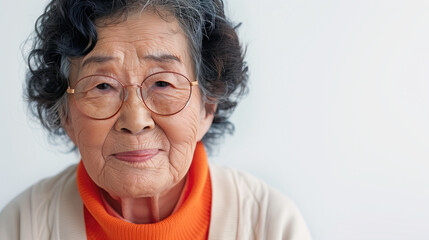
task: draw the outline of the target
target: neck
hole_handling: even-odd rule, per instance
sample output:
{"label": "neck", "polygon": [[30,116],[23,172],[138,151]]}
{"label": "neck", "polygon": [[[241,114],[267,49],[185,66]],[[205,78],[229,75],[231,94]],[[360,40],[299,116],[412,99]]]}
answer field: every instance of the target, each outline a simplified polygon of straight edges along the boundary
{"label": "neck", "polygon": [[167,191],[150,197],[132,198],[122,198],[111,194],[103,190],[103,195],[109,205],[127,221],[138,224],[146,224],[159,222],[171,215],[176,206],[185,185],[186,177],[172,188]]}

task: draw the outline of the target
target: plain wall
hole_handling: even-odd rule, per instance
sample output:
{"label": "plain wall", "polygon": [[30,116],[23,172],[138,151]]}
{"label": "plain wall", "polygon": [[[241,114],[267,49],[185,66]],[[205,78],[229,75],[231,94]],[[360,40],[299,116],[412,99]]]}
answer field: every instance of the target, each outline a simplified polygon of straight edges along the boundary
{"label": "plain wall", "polygon": [[[242,42],[247,45],[247,59],[250,70],[250,92],[242,101],[232,118],[237,128],[234,136],[225,138],[212,159],[216,162],[252,173],[294,200],[307,222],[314,239],[328,240],[337,239],[429,239],[429,173],[429,93],[429,0],[348,0],[308,0],[262,1],[228,0],[226,4],[227,11],[234,22],[242,22],[239,33]],[[0,148],[2,155],[0,162],[0,209],[17,194],[40,179],[57,173],[66,166],[79,161],[79,155],[64,153],[66,149],[50,144],[39,124],[31,119],[23,99],[23,85],[26,68],[20,48],[32,31],[36,19],[41,13],[48,1],[32,0],[10,1],[0,0],[0,68],[2,86],[0,92]]]}

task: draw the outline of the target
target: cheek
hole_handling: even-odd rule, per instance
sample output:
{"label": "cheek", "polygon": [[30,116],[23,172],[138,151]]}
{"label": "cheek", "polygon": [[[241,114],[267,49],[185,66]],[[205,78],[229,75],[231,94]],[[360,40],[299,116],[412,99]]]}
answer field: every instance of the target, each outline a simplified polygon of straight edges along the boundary
{"label": "cheek", "polygon": [[78,133],[76,137],[78,146],[79,148],[83,147],[87,147],[94,148],[102,147],[107,136],[112,126],[105,122],[99,121],[95,122],[95,120],[85,120],[78,122]]}
{"label": "cheek", "polygon": [[200,112],[199,105],[195,106],[188,106],[184,110],[175,115],[167,117],[156,117],[155,121],[163,130],[165,135],[168,140],[170,145],[169,160],[172,167],[173,175],[180,180],[186,173],[192,161],[194,149],[195,149],[200,116]]}
{"label": "cheek", "polygon": [[102,121],[90,119],[79,115],[73,118],[72,119],[75,135],[76,143],[80,150],[83,147],[89,147],[93,148],[102,146],[109,132],[112,127],[112,123],[109,121]]}
{"label": "cheek", "polygon": [[104,164],[104,159],[102,155],[102,150],[107,137],[113,125],[111,120],[98,121],[100,120],[93,120],[81,115],[82,114],[72,111],[71,112],[71,117],[73,125],[74,131],[75,140],[83,161],[88,172],[92,177],[99,174]]}
{"label": "cheek", "polygon": [[202,111],[202,107],[201,96],[198,91],[193,91],[191,99],[187,106],[180,112],[172,116],[165,118],[161,118],[165,121],[159,123],[166,133],[171,143],[181,144],[190,143],[195,144],[197,137]]}
{"label": "cheek", "polygon": [[73,128],[74,136],[76,143],[77,147],[81,150],[85,148],[94,148],[101,147],[105,140],[113,125],[114,121],[113,119],[103,120],[104,121],[90,119],[85,116],[78,110],[74,104],[70,104],[70,115],[71,121]]}
{"label": "cheek", "polygon": [[200,113],[196,108],[189,108],[189,105],[187,108],[175,115],[167,117],[155,117],[154,120],[163,130],[171,144],[190,143],[196,141],[197,134],[199,125]]}

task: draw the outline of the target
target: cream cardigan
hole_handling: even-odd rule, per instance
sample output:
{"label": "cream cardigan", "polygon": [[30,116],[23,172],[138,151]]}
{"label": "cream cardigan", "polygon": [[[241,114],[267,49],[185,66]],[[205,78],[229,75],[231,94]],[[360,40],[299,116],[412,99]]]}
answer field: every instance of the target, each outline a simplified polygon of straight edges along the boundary
{"label": "cream cardigan", "polygon": [[[246,239],[271,239],[302,240],[311,239],[310,235],[303,219],[294,204],[288,199],[259,180],[247,174],[215,165],[209,164],[213,195],[212,208],[209,236],[209,240]],[[71,239],[86,239],[83,211],[83,204],[76,186],[76,165],[68,168],[56,176],[43,180],[26,190],[6,206],[0,213],[0,239],[12,240],[17,239],[27,240],[32,239],[60,239],[64,240]]]}

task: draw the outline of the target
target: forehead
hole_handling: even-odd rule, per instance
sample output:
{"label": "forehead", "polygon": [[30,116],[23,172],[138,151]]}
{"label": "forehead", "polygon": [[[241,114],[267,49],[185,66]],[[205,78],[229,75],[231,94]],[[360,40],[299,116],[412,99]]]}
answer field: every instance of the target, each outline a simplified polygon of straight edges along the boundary
{"label": "forehead", "polygon": [[150,67],[155,63],[166,65],[183,65],[184,67],[192,69],[192,64],[189,52],[188,42],[183,31],[178,22],[172,15],[165,12],[156,12],[149,10],[130,12],[125,18],[119,17],[104,18],[96,21],[98,39],[94,48],[90,53],[83,57],[73,61],[74,68],[79,72],[85,72],[101,66],[113,65],[120,66],[127,70],[138,69],[142,71]]}
{"label": "forehead", "polygon": [[158,11],[147,9],[148,10],[138,11],[135,10],[130,12],[125,16],[101,18],[95,22],[97,27],[98,40],[99,44],[105,41],[112,41],[116,40],[130,43],[148,40],[155,38],[159,39],[183,36],[183,32],[177,21],[173,15],[166,11]]}

